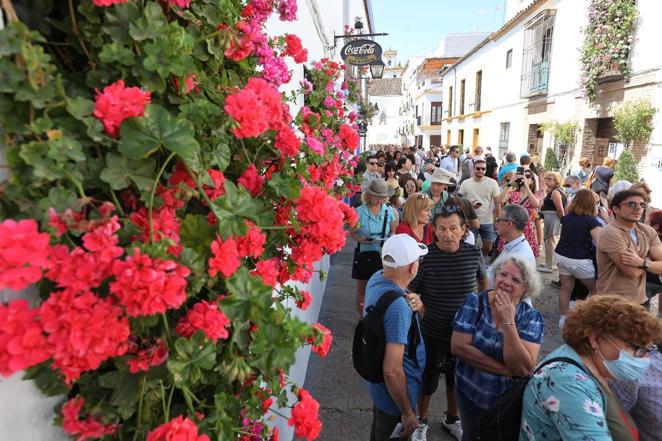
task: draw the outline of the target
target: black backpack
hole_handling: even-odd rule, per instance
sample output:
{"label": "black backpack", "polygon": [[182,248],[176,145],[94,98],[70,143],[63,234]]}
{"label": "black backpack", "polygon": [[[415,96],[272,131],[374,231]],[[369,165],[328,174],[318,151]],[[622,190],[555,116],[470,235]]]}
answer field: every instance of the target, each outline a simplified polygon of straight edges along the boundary
{"label": "black backpack", "polygon": [[506,390],[490,408],[483,413],[478,420],[477,429],[472,433],[471,441],[510,441],[519,439],[522,412],[523,398],[526,386],[534,374],[540,370],[543,366],[555,362],[565,362],[573,365],[579,368],[590,377],[590,374],[579,364],[575,360],[565,357],[557,357],[548,360],[539,365],[530,377],[521,379],[518,383]]}
{"label": "black backpack", "polygon": [[[381,296],[376,304],[368,307],[365,315],[356,326],[353,340],[352,359],[354,367],[361,377],[372,383],[384,383],[383,368],[383,360],[385,352],[385,334],[383,320],[384,314],[393,301],[403,296],[401,292],[393,291],[388,291]],[[417,346],[420,342],[420,336],[415,315],[412,311],[412,322],[408,332],[408,352],[406,356],[414,362],[416,367],[420,367],[416,355]]]}

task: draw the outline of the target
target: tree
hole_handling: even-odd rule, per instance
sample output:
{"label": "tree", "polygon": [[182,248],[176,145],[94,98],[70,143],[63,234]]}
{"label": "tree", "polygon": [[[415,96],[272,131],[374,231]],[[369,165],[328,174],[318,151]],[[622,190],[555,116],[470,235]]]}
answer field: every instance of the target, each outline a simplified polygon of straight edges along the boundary
{"label": "tree", "polygon": [[650,136],[653,130],[653,119],[657,111],[648,100],[640,99],[641,100],[630,101],[623,104],[615,110],[613,118],[616,134],[616,138],[624,143],[626,149],[631,147],[634,142],[639,141],[646,141]]}
{"label": "tree", "polygon": [[544,164],[545,170],[550,171],[558,171],[559,167],[558,159],[557,158],[556,154],[553,149],[549,148],[546,150]]}
{"label": "tree", "polygon": [[615,180],[625,180],[629,182],[634,183],[638,182],[640,178],[639,177],[635,160],[634,156],[630,149],[624,149],[620,156],[619,156],[614,175]]}

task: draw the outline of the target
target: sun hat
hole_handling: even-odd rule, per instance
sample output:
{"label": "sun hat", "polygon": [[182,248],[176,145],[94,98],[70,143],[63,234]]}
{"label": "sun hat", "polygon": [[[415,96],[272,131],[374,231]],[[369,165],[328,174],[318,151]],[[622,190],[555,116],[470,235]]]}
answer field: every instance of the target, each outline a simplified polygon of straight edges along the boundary
{"label": "sun hat", "polygon": [[[410,264],[428,253],[428,248],[423,244],[418,242],[410,236],[406,234],[396,234],[386,240],[382,248],[382,262],[384,267],[395,268],[405,266]],[[386,260],[387,256],[391,259]]]}
{"label": "sun hat", "polygon": [[364,190],[367,194],[372,196],[384,198],[389,197],[393,194],[392,188],[390,193],[389,191],[389,187],[385,180],[381,179],[376,179],[371,181],[369,186]]}
{"label": "sun hat", "polygon": [[441,168],[436,168],[431,176],[426,180],[432,183],[439,183],[447,185],[452,185],[451,179],[455,176],[450,172]]}

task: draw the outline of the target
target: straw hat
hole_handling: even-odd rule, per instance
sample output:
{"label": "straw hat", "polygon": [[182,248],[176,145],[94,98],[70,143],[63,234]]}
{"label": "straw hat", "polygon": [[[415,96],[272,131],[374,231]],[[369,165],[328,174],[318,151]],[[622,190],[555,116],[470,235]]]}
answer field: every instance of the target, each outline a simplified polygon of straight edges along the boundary
{"label": "straw hat", "polygon": [[440,168],[436,168],[433,173],[428,180],[431,183],[439,183],[447,185],[451,185],[455,183],[454,180],[454,175],[450,172],[444,169]]}

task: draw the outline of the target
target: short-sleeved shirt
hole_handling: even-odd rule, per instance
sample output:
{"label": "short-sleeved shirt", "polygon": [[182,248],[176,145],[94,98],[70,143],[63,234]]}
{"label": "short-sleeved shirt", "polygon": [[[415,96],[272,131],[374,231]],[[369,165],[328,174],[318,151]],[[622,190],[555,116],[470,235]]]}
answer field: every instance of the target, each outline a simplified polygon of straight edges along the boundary
{"label": "short-sleeved shirt", "polygon": [[[472,345],[486,355],[491,357],[500,363],[504,363],[503,348],[504,343],[503,334],[496,329],[490,307],[487,292],[483,292],[479,295],[474,293],[468,296],[456,314],[453,331],[472,335]],[[455,369],[455,390],[466,398],[472,401],[475,406],[487,410],[512,384],[510,378],[487,372],[473,367],[458,357]],[[515,322],[519,336],[522,340],[533,343],[541,344],[543,340],[544,325],[542,315],[527,302],[521,301],[516,305],[515,316]],[[482,313],[478,317],[480,300],[483,304]]]}
{"label": "short-sleeved shirt", "polygon": [[657,441],[662,433],[662,354],[656,352],[651,357],[651,364],[645,375],[636,381],[612,381],[610,384],[622,407],[631,414],[639,429],[640,435],[640,441]]}
{"label": "short-sleeved shirt", "polygon": [[572,259],[587,259],[591,258],[593,247],[593,241],[590,233],[594,228],[603,226],[594,215],[583,215],[567,214],[561,220],[561,232],[560,239],[555,250],[559,255]]}
{"label": "short-sleeved shirt", "polygon": [[[440,198],[438,202],[435,203],[432,209],[432,215],[430,219],[430,222],[432,222],[434,215],[440,212],[441,212],[442,208],[448,199],[449,195],[447,191],[443,191]],[[429,189],[424,192],[433,200],[434,203],[434,199],[432,197],[431,189]]]}
{"label": "short-sleeved shirt", "polygon": [[451,156],[447,156],[441,160],[440,168],[444,169],[454,174],[458,179],[461,175],[461,163],[459,158],[452,158]]}
{"label": "short-sleeved shirt", "polygon": [[[413,360],[407,358],[408,348],[408,334],[412,321],[413,314],[404,297],[394,300],[386,311],[383,317],[385,336],[386,342],[404,344],[403,370],[406,378],[406,388],[412,409],[415,409],[422,385],[422,377],[425,364],[425,347],[420,330],[420,325],[417,314],[415,318],[420,340],[416,351],[417,367]],[[380,297],[387,292],[393,290],[405,293],[397,284],[383,277],[383,271],[378,271],[369,280],[366,288],[365,309],[372,305],[376,304]],[[391,416],[400,416],[400,411],[390,395],[385,383],[371,383],[367,382],[370,395],[373,402],[378,409]]]}
{"label": "short-sleeved shirt", "polygon": [[448,253],[443,251],[434,243],[428,246],[428,253],[420,264],[416,278],[410,284],[409,289],[421,296],[421,300],[425,308],[425,313],[422,323],[422,330],[424,335],[439,340],[442,345],[442,352],[450,352],[450,343],[453,330],[453,321],[456,313],[468,295],[476,291],[477,280],[484,280],[486,276],[486,266],[480,249],[476,246],[461,241],[460,248],[454,253]]}
{"label": "short-sleeved shirt", "polygon": [[634,231],[638,239],[638,244],[635,243],[630,235],[630,229],[621,226],[614,221],[602,230],[598,241],[597,254],[598,273],[597,292],[603,294],[620,294],[638,303],[646,302],[645,285],[645,271],[638,278],[632,278],[623,274],[613,260],[629,249],[642,258],[646,257],[651,249],[662,245],[655,230],[650,226],[640,223],[635,224]]}
{"label": "short-sleeved shirt", "polygon": [[[380,251],[380,239],[386,239],[390,234],[391,222],[396,218],[392,207],[386,204],[382,204],[377,215],[372,213],[366,204],[362,204],[357,209],[359,227],[357,233],[359,236],[372,238],[376,240],[371,243],[360,243],[360,251]],[[384,237],[381,236],[384,223],[384,218],[386,212],[387,214],[386,227]]]}
{"label": "short-sleeved shirt", "polygon": [[493,217],[494,199],[500,192],[498,184],[493,180],[488,178],[484,178],[479,181],[474,178],[463,181],[460,187],[460,193],[465,197],[471,201],[479,201],[482,205],[475,209],[480,225],[493,224]]}
{"label": "short-sleeved shirt", "polygon": [[[536,372],[527,385],[523,396],[522,419],[519,441],[545,440],[550,441],[575,440],[612,441],[606,418],[607,406],[605,398],[597,382],[578,367],[565,361],[551,362]],[[546,357],[543,361],[553,358],[564,357],[573,359],[586,369],[578,354],[569,345],[563,345]]]}

